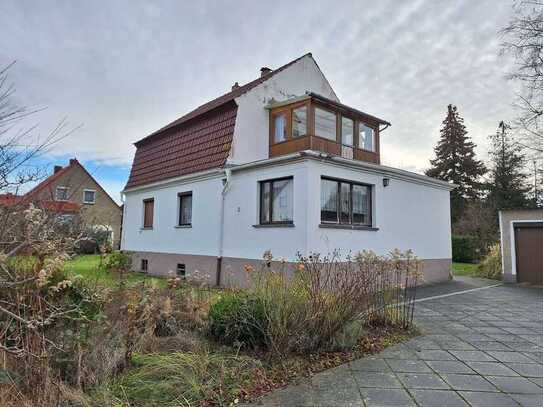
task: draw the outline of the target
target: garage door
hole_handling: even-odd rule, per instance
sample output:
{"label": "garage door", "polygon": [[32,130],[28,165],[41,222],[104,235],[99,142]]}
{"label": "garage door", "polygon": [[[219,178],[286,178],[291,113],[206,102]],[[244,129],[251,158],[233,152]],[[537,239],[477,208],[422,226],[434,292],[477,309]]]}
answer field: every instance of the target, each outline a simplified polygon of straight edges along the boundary
{"label": "garage door", "polygon": [[515,230],[516,268],[519,282],[526,282],[534,284],[543,285],[543,225],[539,224],[526,224],[528,225],[516,226]]}

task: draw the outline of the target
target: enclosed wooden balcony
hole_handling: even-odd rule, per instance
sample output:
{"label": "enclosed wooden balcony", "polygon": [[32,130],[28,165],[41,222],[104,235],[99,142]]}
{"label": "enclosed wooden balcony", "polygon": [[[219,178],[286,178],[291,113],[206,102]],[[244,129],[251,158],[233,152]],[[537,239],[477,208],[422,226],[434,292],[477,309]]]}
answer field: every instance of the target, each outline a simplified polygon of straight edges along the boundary
{"label": "enclosed wooden balcony", "polygon": [[268,105],[270,129],[269,140],[269,158],[309,149],[347,158],[380,164],[380,134],[390,123],[319,95],[311,93],[300,97],[295,98],[282,102],[275,102]]}

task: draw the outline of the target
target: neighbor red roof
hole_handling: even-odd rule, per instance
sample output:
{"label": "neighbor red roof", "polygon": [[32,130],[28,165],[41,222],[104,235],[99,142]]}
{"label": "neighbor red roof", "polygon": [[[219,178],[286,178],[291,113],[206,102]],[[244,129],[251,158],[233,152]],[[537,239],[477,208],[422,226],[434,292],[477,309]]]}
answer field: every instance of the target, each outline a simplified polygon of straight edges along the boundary
{"label": "neighbor red roof", "polygon": [[306,54],[273,71],[231,91],[199,107],[135,143],[137,148],[128,182],[125,188],[130,188],[210,169],[223,167],[227,159],[233,138],[237,109],[235,99],[310,54]]}

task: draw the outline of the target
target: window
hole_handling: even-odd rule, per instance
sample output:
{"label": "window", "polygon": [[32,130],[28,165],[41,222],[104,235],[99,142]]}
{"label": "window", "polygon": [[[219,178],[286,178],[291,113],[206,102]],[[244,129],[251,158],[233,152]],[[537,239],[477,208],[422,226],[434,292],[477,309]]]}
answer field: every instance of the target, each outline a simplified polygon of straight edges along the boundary
{"label": "window", "polygon": [[279,113],[281,114],[276,114],[274,117],[274,142],[277,143],[281,142],[286,140],[287,131],[287,127],[286,114],[284,113]]}
{"label": "window", "polygon": [[141,266],[140,268],[142,272],[147,272],[148,270],[148,260],[146,259],[141,259]]}
{"label": "window", "polygon": [[296,108],[292,110],[292,137],[295,138],[305,136],[307,133],[307,107],[303,105],[302,107]]}
{"label": "window", "polygon": [[354,134],[354,121],[351,119],[344,117],[342,117],[341,134],[341,140],[342,144],[348,146],[352,147],[353,146]]}
{"label": "window", "polygon": [[360,122],[359,129],[359,148],[369,151],[375,152],[375,140],[374,129]]}
{"label": "window", "polygon": [[185,264],[178,263],[177,266],[177,275],[180,277],[185,278],[186,276],[186,268]]}
{"label": "window", "polygon": [[83,202],[87,204],[95,204],[96,192],[97,191],[85,189],[87,190],[84,190]]}
{"label": "window", "polygon": [[182,193],[178,194],[179,200],[179,207],[178,226],[190,226],[192,219],[192,192]]}
{"label": "window", "polygon": [[68,201],[68,194],[69,188],[67,187],[57,187],[56,190],[56,195],[55,197],[56,201]]}
{"label": "window", "polygon": [[293,222],[293,178],[278,179],[260,182],[260,224],[288,224]]}
{"label": "window", "polygon": [[344,181],[335,180],[323,178],[321,181],[321,222],[326,223],[335,223],[368,226],[372,226],[371,209],[371,186]]}
{"label": "window", "polygon": [[315,131],[316,135],[325,138],[335,141],[337,140],[336,135],[336,114],[319,108],[315,108]]}
{"label": "window", "polygon": [[153,226],[154,204],[154,199],[147,199],[143,201],[144,211],[143,228],[152,228]]}

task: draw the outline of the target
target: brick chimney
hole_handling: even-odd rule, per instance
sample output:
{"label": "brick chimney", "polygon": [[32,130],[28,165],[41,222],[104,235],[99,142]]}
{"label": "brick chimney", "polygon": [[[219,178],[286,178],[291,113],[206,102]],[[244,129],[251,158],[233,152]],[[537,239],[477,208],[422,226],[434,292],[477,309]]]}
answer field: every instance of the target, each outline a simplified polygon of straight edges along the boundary
{"label": "brick chimney", "polygon": [[261,77],[262,77],[266,75],[267,75],[272,72],[272,71],[273,70],[268,67],[263,67],[260,69]]}
{"label": "brick chimney", "polygon": [[75,158],[73,158],[69,160],[69,164],[71,165],[75,165],[74,164],[78,163],[77,159]]}
{"label": "brick chimney", "polygon": [[54,168],[54,174],[55,174],[61,170],[62,170],[63,167],[59,165],[55,165]]}
{"label": "brick chimney", "polygon": [[235,82],[231,89],[233,91],[239,88],[240,87],[238,82]]}

